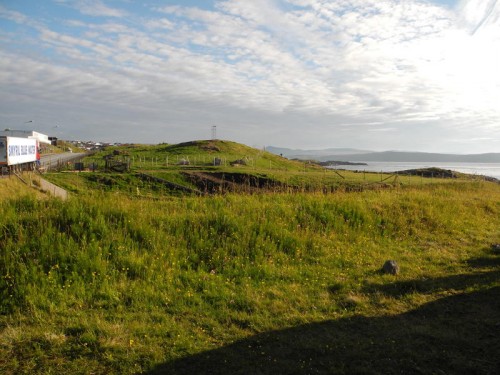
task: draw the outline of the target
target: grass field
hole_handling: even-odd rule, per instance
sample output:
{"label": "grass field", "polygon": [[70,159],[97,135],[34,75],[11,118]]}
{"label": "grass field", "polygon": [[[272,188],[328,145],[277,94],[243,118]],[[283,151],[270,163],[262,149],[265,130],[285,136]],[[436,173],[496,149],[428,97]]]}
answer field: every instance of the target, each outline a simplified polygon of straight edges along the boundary
{"label": "grass field", "polygon": [[[258,192],[279,193],[356,191],[450,183],[453,179],[442,178],[440,173],[433,174],[431,179],[418,175],[402,175],[387,173],[367,173],[360,171],[331,170],[309,161],[294,161],[234,142],[213,140],[215,141],[196,141],[173,145],[127,145],[108,148],[84,158],[83,163],[89,168],[82,172],[75,172],[71,167],[64,173],[50,173],[44,177],[77,195],[84,195],[96,191],[113,192],[138,197],[161,199],[165,197],[227,193],[253,194]],[[456,174],[464,181],[479,178]],[[113,160],[106,168],[106,159]],[[112,165],[116,164],[120,167],[118,172]],[[126,167],[126,174],[120,169]],[[216,160],[221,164],[213,165]]]}
{"label": "grass field", "polygon": [[[455,179],[328,171],[313,164],[304,164],[228,141],[198,141],[177,145],[123,146],[92,155],[84,162],[98,164],[111,152],[117,159],[130,160],[131,171],[124,173],[108,171],[50,173],[44,177],[69,191],[72,199],[62,202],[27,186],[14,177],[0,180],[0,374],[133,374],[137,373],[160,374],[303,374],[496,373],[500,366],[500,346],[496,333],[500,320],[500,253],[491,245],[500,243],[500,185],[461,176]],[[402,271],[397,276],[381,274],[380,269],[387,259],[397,260]],[[233,160],[245,160],[245,164],[229,165]],[[25,182],[34,181],[35,176],[25,175]],[[180,159],[189,160],[189,165],[178,165]],[[221,160],[221,166],[212,166],[215,158]]]}
{"label": "grass field", "polygon": [[[499,257],[490,246],[500,241],[500,185],[486,182],[460,181],[396,186],[359,192],[234,194],[178,197],[157,194],[155,200],[126,189],[135,182],[123,174],[123,188],[109,189],[98,188],[78,174],[59,174],[53,178],[73,189],[74,198],[66,202],[53,199],[42,199],[13,182],[0,181],[3,190],[0,206],[0,374],[215,373],[229,374],[240,373],[494,373],[499,367],[499,345],[495,331],[499,323]],[[398,277],[378,272],[386,259],[395,259],[402,269]]]}

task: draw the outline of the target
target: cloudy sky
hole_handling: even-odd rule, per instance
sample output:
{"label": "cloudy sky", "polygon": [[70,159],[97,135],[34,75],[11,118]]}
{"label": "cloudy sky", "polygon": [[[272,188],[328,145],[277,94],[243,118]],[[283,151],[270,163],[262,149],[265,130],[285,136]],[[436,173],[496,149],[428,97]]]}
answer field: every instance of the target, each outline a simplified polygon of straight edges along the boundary
{"label": "cloudy sky", "polygon": [[493,0],[227,0],[0,0],[0,127],[15,129],[30,128],[68,139],[155,143],[211,138],[212,125],[217,127],[217,137],[259,147],[269,145],[294,148],[350,147],[375,150],[403,150],[466,153],[500,152],[500,1]]}

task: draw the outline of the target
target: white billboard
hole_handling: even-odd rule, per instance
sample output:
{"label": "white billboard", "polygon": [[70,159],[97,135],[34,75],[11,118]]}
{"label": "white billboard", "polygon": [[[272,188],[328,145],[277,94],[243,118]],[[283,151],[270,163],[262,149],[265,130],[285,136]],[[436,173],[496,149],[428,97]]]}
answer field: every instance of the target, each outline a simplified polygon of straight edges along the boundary
{"label": "white billboard", "polygon": [[37,159],[37,140],[34,139],[11,137],[0,137],[0,164],[9,165],[16,165],[26,163],[35,162]]}

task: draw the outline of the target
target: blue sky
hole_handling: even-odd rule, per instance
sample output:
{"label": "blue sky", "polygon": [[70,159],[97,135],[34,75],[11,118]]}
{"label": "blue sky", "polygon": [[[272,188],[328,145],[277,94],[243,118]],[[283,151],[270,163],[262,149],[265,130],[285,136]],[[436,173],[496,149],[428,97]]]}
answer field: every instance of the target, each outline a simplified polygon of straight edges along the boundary
{"label": "blue sky", "polygon": [[495,0],[335,0],[223,0],[217,1],[43,0],[0,0],[0,127],[16,129],[25,128],[27,120],[37,130],[68,139],[156,143],[210,138],[212,125],[216,125],[218,137],[259,147],[269,145],[296,148],[350,147],[377,150],[405,150],[465,153],[500,152],[500,74],[500,3]]}

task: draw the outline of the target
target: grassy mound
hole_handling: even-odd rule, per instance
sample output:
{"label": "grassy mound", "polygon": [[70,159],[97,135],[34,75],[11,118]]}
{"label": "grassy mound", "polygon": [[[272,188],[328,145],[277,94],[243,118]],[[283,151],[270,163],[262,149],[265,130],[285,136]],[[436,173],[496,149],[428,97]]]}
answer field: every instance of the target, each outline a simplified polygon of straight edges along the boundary
{"label": "grassy mound", "polygon": [[[299,171],[304,169],[304,163],[283,158],[265,151],[256,149],[236,142],[220,140],[201,140],[169,145],[162,144],[156,145],[128,145],[109,148],[94,155],[89,161],[99,162],[103,157],[111,152],[130,158],[133,162],[133,169],[157,169],[161,167],[171,167],[182,164],[191,166],[206,167],[215,166],[228,167],[237,160],[244,163],[234,163],[237,165],[255,169],[270,168],[278,170]],[[319,169],[316,165],[314,168]]]}

